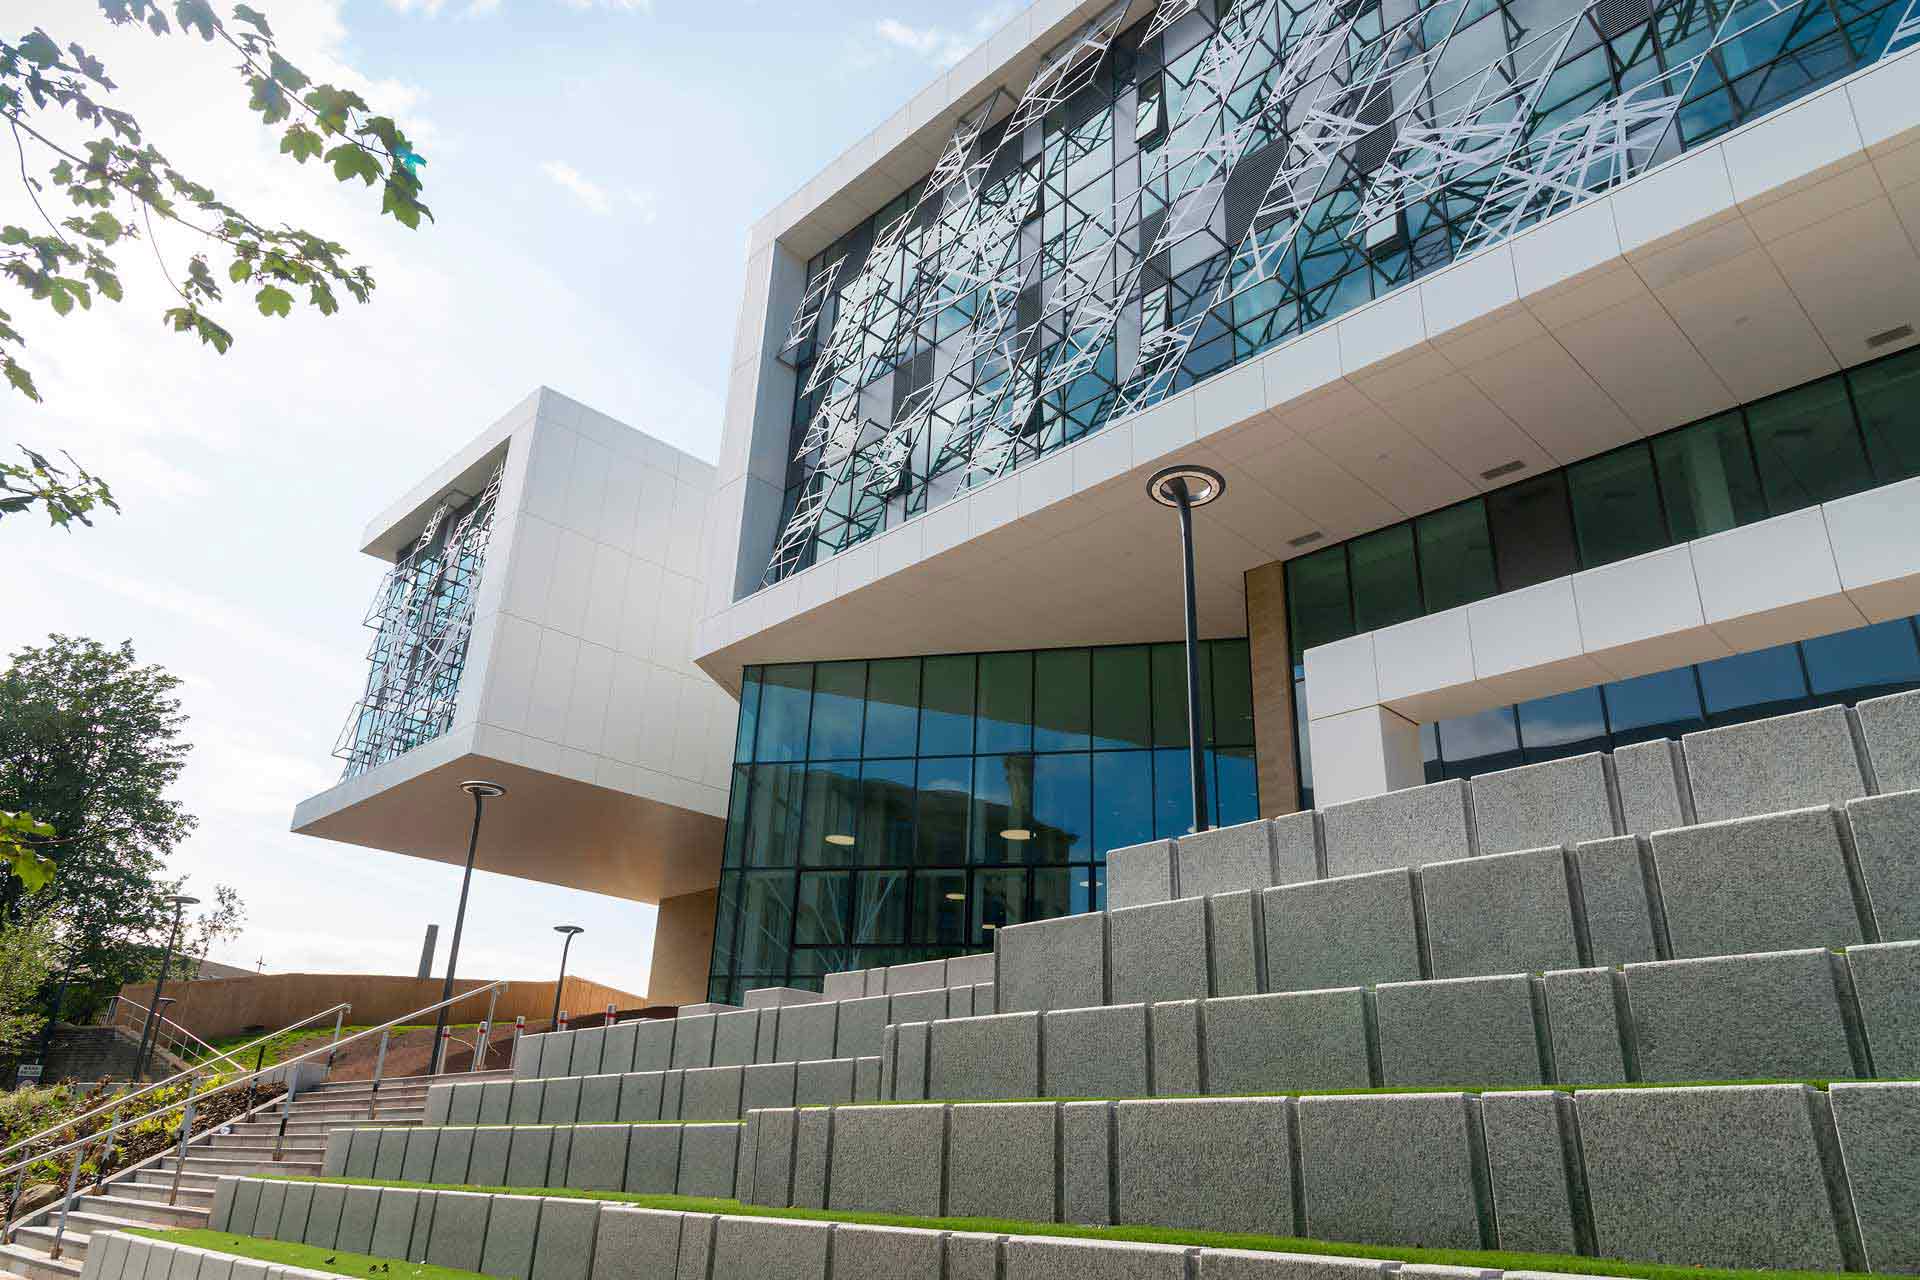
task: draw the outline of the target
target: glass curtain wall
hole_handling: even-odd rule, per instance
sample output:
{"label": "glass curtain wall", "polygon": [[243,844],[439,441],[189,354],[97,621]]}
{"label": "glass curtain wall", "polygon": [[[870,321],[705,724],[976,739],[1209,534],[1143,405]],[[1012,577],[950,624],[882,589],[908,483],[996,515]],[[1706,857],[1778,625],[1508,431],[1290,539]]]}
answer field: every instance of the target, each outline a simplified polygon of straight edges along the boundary
{"label": "glass curtain wall", "polygon": [[[986,950],[999,926],[1103,908],[1105,851],[1192,829],[1183,645],[1161,644],[766,666],[744,672],[709,998],[733,1002],[754,987],[786,985],[818,989],[824,973]],[[1249,650],[1244,638],[1203,645],[1201,731],[1207,757],[1210,821],[1223,826],[1258,817]]]}

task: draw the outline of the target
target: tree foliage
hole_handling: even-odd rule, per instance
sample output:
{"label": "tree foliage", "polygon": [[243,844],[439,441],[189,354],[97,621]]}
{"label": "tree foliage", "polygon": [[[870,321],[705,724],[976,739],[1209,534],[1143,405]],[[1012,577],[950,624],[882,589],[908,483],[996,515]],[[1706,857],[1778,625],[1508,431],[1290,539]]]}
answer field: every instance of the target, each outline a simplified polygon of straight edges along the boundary
{"label": "tree foliage", "polygon": [[[174,917],[164,899],[184,882],[164,876],[166,858],[195,827],[195,819],[169,793],[184,767],[191,747],[181,738],[187,721],[175,692],[181,682],[158,666],[139,663],[129,642],[112,649],[92,640],[53,635],[44,646],[22,648],[0,676],[0,811],[32,814],[39,827],[16,835],[29,853],[51,863],[52,878],[36,894],[16,869],[0,885],[0,929],[41,913],[54,919],[67,966],[91,974],[89,987],[110,992],[123,982],[153,978]],[[231,889],[216,885],[214,905],[193,919],[182,948],[196,962],[213,942],[236,931],[243,908]],[[178,979],[193,972],[184,967],[168,976]]]}
{"label": "tree foliage", "polygon": [[[122,105],[106,65],[82,44],[37,28],[10,40],[0,35],[0,117],[16,153],[29,226],[0,222],[0,276],[61,318],[125,296],[116,252],[143,239],[156,256],[175,296],[161,315],[164,326],[224,353],[234,337],[213,315],[229,288],[249,290],[260,314],[285,318],[299,302],[325,316],[337,313],[343,297],[366,303],[375,287],[371,273],[328,237],[229,203],[207,184],[174,167],[133,112]],[[339,182],[379,188],[382,213],[413,229],[432,214],[421,200],[420,157],[394,119],[375,112],[356,91],[315,81],[284,55],[263,12],[238,3],[224,19],[208,0],[95,0],[106,22],[218,46],[229,58],[246,110],[279,135],[279,152],[301,166],[315,160]],[[57,525],[97,504],[115,507],[109,493],[82,470],[77,491],[32,458],[53,491],[36,496],[29,479],[0,470],[0,518],[41,501]],[[0,376],[16,391],[36,401],[41,395],[21,356],[24,340],[6,309],[0,309]],[[192,244],[171,266],[159,238],[163,229]]]}
{"label": "tree foliage", "polygon": [[56,965],[57,946],[53,919],[48,912],[36,912],[0,925],[0,1059],[16,1057],[28,1049],[45,1024],[46,1016],[37,1006],[37,998]]}

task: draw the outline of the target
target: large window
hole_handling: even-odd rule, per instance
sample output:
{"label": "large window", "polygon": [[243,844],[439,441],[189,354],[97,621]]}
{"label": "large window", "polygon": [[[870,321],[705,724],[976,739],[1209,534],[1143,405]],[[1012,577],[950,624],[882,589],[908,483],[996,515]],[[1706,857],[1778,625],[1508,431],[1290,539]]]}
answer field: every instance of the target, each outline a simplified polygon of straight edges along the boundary
{"label": "large window", "polygon": [[[714,954],[711,998],[735,1002],[745,990],[773,984],[817,988],[822,974],[986,949],[999,926],[1102,907],[1105,851],[1187,831],[1192,824],[1183,647],[1163,644],[757,667],[745,671]],[[1225,825],[1257,818],[1250,661],[1245,639],[1206,642],[1202,656],[1202,728],[1211,823]]]}
{"label": "large window", "polygon": [[1920,474],[1920,351],[1919,347],[1760,401],[1292,560],[1286,569],[1293,660],[1298,664],[1308,648],[1711,534]]}

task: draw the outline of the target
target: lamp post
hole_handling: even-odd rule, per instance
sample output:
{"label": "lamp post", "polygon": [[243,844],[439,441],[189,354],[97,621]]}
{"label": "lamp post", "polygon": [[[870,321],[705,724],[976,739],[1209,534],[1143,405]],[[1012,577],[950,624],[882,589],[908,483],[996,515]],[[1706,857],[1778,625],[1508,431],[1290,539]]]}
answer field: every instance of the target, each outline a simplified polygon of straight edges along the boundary
{"label": "lamp post", "polygon": [[449,951],[446,975],[426,1075],[435,1075],[439,1069],[449,1009],[446,1004],[453,996],[459,950],[471,879],[473,873],[485,799],[503,796],[507,789],[499,784],[482,780],[470,780],[460,783],[460,789],[473,797],[474,810],[469,843]]}
{"label": "lamp post", "polygon": [[157,1041],[162,994],[174,951],[178,944],[185,907],[198,904],[201,900],[185,894],[172,894],[164,900],[173,908],[174,917],[160,972],[156,980],[151,1007],[148,1012],[136,1058],[135,1083],[143,1079],[150,1062],[152,1047]]}
{"label": "lamp post", "polygon": [[1183,555],[1184,607],[1190,768],[1194,822],[1194,832],[1210,829],[1207,816],[1204,748],[1201,739],[1200,681],[1191,512],[1214,501],[1225,492],[1225,479],[1211,468],[1192,464],[1178,464],[1158,470],[1147,482],[1147,491],[1154,501],[1178,511]]}
{"label": "lamp post", "polygon": [[570,945],[575,936],[585,931],[581,926],[566,924],[554,926],[555,931],[565,936],[558,977],[555,989],[552,1013],[550,1019],[553,1029],[557,1029],[560,1012],[560,1005]]}

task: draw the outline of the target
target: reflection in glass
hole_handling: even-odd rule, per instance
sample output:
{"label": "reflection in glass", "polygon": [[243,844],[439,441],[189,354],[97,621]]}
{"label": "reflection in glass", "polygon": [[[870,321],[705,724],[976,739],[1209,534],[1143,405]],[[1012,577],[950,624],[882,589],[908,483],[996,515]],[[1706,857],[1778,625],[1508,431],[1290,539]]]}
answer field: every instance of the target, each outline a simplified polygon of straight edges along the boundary
{"label": "reflection in glass", "polygon": [[1093,697],[1092,704],[1093,745],[1097,748],[1145,747],[1151,745],[1149,651],[1145,646],[1096,649],[1092,656]]}
{"label": "reflection in glass", "polygon": [[919,763],[917,786],[917,860],[921,865],[958,864],[968,861],[967,834],[972,785],[972,760],[968,757],[923,759]]}
{"label": "reflection in glass", "polygon": [[1764,717],[1795,709],[1804,701],[1807,691],[1797,646],[1790,644],[1702,663],[1697,668],[1709,721],[1717,724]]}
{"label": "reflection in glass", "polygon": [[914,872],[909,942],[925,944],[962,944],[967,938],[967,912],[966,873],[963,869]]}
{"label": "reflection in glass", "polygon": [[914,862],[915,764],[912,760],[867,761],[862,768],[860,825],[855,850],[855,861],[863,865],[905,865]]}
{"label": "reflection in glass", "polygon": [[755,742],[761,680],[758,668],[748,668],[743,676],[740,700],[740,711],[737,726],[734,758],[738,763],[751,760]]}
{"label": "reflection in glass", "polygon": [[1570,467],[1567,476],[1581,563],[1587,569],[1632,557],[1668,544],[1650,451],[1646,445],[1633,445]]}
{"label": "reflection in glass", "polygon": [[1185,750],[1163,750],[1153,752],[1154,791],[1154,813],[1152,838],[1174,838],[1191,832],[1193,825],[1192,783],[1189,756]]}
{"label": "reflection in glass", "polygon": [[978,717],[974,750],[982,753],[1029,750],[1032,743],[1033,655],[1028,652],[982,654],[979,661]]}
{"label": "reflection in glass", "polygon": [[1079,754],[1038,757],[1032,760],[1032,802],[1031,827],[1034,834],[1021,860],[1033,863],[1062,863],[1091,858],[1091,756]]}
{"label": "reflection in glass", "polygon": [[809,759],[845,759],[859,756],[866,680],[866,664],[862,662],[819,663],[816,670]]}
{"label": "reflection in glass", "polygon": [[1734,411],[1658,438],[1651,443],[1673,542],[1682,542],[1721,532],[1765,517],[1766,509],[1741,415]]}
{"label": "reflection in glass", "polygon": [[973,751],[973,720],[975,660],[971,654],[925,658],[922,671],[923,699],[920,726],[919,751],[924,755],[967,753]]}
{"label": "reflection in glass", "polygon": [[1356,631],[1365,632],[1392,625],[1419,615],[1422,610],[1419,577],[1416,567],[1412,526],[1402,523],[1350,541],[1349,546]]}
{"label": "reflection in glass", "polygon": [[972,934],[978,945],[988,947],[993,946],[993,934],[998,928],[1023,922],[1027,919],[1025,897],[1026,871],[1017,869],[976,870],[973,875],[971,911],[973,927]]}
{"label": "reflection in glass", "polygon": [[737,970],[742,973],[757,973],[785,969],[791,938],[793,877],[787,872],[748,872],[743,875],[739,926],[736,944]]}
{"label": "reflection in glass", "polygon": [[1204,656],[1211,666],[1214,713],[1213,730],[1209,740],[1221,746],[1252,746],[1255,740],[1251,682],[1250,645],[1247,640],[1223,640],[1212,642]]}
{"label": "reflection in glass", "polygon": [[1337,546],[1289,562],[1287,570],[1287,595],[1290,637],[1295,662],[1300,661],[1306,649],[1354,634],[1344,546]]}
{"label": "reflection in glass", "polygon": [[1920,346],[1867,367],[1853,370],[1847,375],[1876,476],[1881,484],[1920,475]]}
{"label": "reflection in glass", "polygon": [[1533,763],[1606,749],[1607,727],[1600,689],[1594,687],[1520,703],[1517,708],[1520,736],[1527,762]]}
{"label": "reflection in glass", "polygon": [[857,861],[860,783],[860,767],[857,761],[815,763],[808,767],[800,846],[801,863],[810,866],[847,866]]}
{"label": "reflection in glass", "polygon": [[[1186,654],[1183,644],[1159,644],[1152,647],[1151,656],[1153,740],[1156,747],[1185,746],[1188,740],[1187,727],[1188,707]],[[1203,663],[1202,706],[1206,704],[1208,690]]]}
{"label": "reflection in glass", "polygon": [[1108,851],[1145,842],[1154,837],[1154,820],[1152,778],[1152,756],[1145,752],[1096,753],[1093,762],[1094,794],[1094,851],[1097,858],[1103,859]]}
{"label": "reflection in glass", "polygon": [[1705,726],[1693,668],[1686,667],[1602,685],[1610,727],[1616,746],[1663,737],[1675,737]]}
{"label": "reflection in glass", "polygon": [[1484,499],[1475,499],[1421,517],[1415,522],[1425,609],[1433,613],[1462,605],[1493,595],[1496,589],[1492,546],[1487,526]]}
{"label": "reflection in glass", "polygon": [[909,658],[869,662],[868,686],[863,754],[869,757],[903,757],[915,754],[919,711],[920,681],[920,660]]}
{"label": "reflection in glass", "polygon": [[1517,766],[1522,760],[1519,752],[1516,720],[1512,707],[1499,707],[1473,715],[1439,722],[1439,739],[1447,777],[1459,777]]}
{"label": "reflection in glass", "polygon": [[1570,518],[1565,474],[1553,472],[1511,485],[1487,496],[1486,502],[1500,588],[1504,593],[1573,573],[1578,567]]}
{"label": "reflection in glass", "polygon": [[1860,433],[1856,427],[1844,381],[1835,377],[1773,397],[1748,407],[1747,418],[1763,487],[1771,513],[1781,514],[1862,490],[1872,483]]}
{"label": "reflection in glass", "polygon": [[813,669],[810,664],[790,664],[763,668],[760,712],[757,736],[756,759],[764,761],[782,761],[804,759],[811,697]]}
{"label": "reflection in glass", "polygon": [[1215,826],[1231,826],[1258,820],[1256,756],[1253,748],[1223,748],[1213,751],[1215,782],[1210,791],[1209,800]]}
{"label": "reflection in glass", "polygon": [[862,871],[857,875],[853,920],[853,941],[858,944],[902,943],[906,941],[908,904],[911,872],[903,870]]}
{"label": "reflection in glass", "polygon": [[851,886],[851,876],[844,872],[815,872],[801,874],[794,940],[796,945],[844,945],[849,939],[848,923]]}
{"label": "reflection in glass", "polygon": [[1802,642],[1802,648],[1813,693],[1820,695],[1853,690],[1861,696],[1920,683],[1920,651],[1916,647],[1914,627],[1909,619],[1900,619]]}
{"label": "reflection in glass", "polygon": [[750,831],[745,862],[757,866],[792,866],[796,860],[804,785],[805,768],[798,764],[764,764],[753,767],[750,810]]}
{"label": "reflection in glass", "polygon": [[1091,654],[1085,649],[1042,650],[1034,655],[1034,750],[1042,752],[1084,750],[1090,746]]}

